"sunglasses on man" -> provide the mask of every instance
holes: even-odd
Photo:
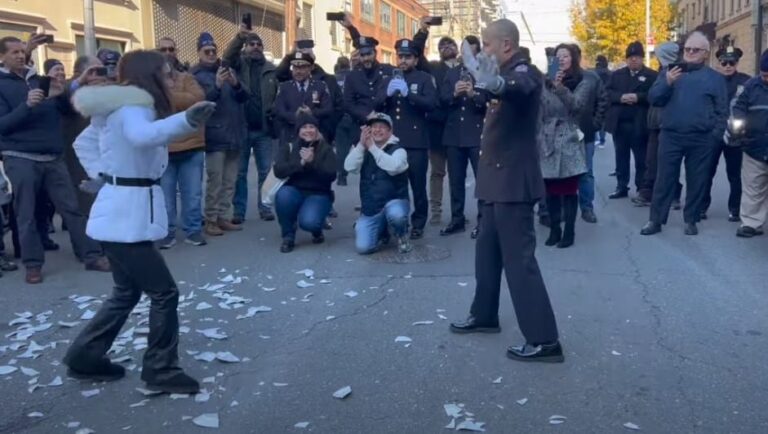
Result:
[[[692,47],[685,47],[684,50],[686,53],[691,54],[698,54],[698,53],[706,51],[706,50],[702,48]]]
[[[160,47],[158,50],[158,51],[166,53],[173,53],[177,50],[176,49],[175,47]]]
[[[721,61],[720,64],[723,67],[732,66],[730,67],[736,66],[737,62],[737,61],[732,60],[729,60],[725,61]]]

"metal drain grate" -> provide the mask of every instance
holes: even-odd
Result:
[[[444,248],[430,245],[414,245],[412,251],[406,254],[400,254],[393,242],[391,245],[381,251],[369,256],[370,260],[376,262],[405,264],[416,263],[433,262],[443,260],[450,257],[450,251]]]

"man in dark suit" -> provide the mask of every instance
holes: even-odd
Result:
[[[400,67],[386,85],[380,88],[384,98],[385,113],[392,117],[394,124],[394,133],[400,140],[407,152],[409,165],[408,174],[414,204],[411,222],[412,227],[410,236],[413,240],[422,238],[428,215],[427,174],[429,163],[429,134],[427,124],[427,114],[434,109],[438,101],[437,93],[432,76],[425,72],[417,70],[418,52],[412,40],[402,39],[396,42],[396,49]]]
[[[474,300],[467,321],[451,323],[451,331],[455,333],[499,333],[498,311],[502,269],[505,273],[520,329],[526,340],[524,345],[510,347],[507,351],[508,358],[527,361],[560,362],[564,360],[553,311],[535,256],[535,239],[533,205],[544,195],[544,185],[539,162],[536,136],[543,79],[542,74],[529,65],[519,47],[519,31],[512,21],[503,19],[493,22],[483,33],[484,53],[475,58],[467,49],[462,54],[462,59],[478,85],[492,94],[483,132],[476,193],[479,200],[483,200],[481,225],[476,247],[475,272],[477,284]]]
[[[311,78],[311,70],[314,63],[314,58],[301,52],[296,52],[291,63],[291,71],[293,79],[280,84],[275,101],[275,114],[280,133],[279,138],[281,144],[291,143],[295,139],[297,132],[296,118],[298,109],[309,113],[321,122],[321,131],[325,137],[329,137],[328,124],[323,124],[333,113],[333,102],[326,84],[322,81],[317,81]]]
[[[643,45],[636,41],[628,45],[626,52],[627,66],[612,73],[607,88],[611,105],[605,123],[605,129],[612,134],[616,152],[616,169],[617,185],[616,189],[608,198],[615,199],[628,197],[630,174],[630,161],[633,154],[635,162],[635,183],[637,190],[641,188],[644,177],[645,165],[645,156],[647,141],[647,114],[649,106],[647,96],[650,88],[656,79],[657,73],[643,64],[644,50]]]

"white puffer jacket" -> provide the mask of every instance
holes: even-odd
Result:
[[[91,178],[97,178],[102,174],[123,178],[160,179],[168,164],[168,143],[195,131],[182,112],[161,120],[155,120],[154,100],[148,92],[133,86],[101,86],[83,88],[74,93],[73,104],[82,115],[91,118],[91,125],[75,140],[74,149],[83,167]],[[101,241],[129,243],[160,240],[167,235],[167,217],[163,193],[160,186],[144,187],[117,186],[106,184],[101,189],[91,210],[86,231],[91,238]]]

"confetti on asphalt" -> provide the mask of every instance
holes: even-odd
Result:
[[[95,315],[97,313],[89,309],[84,312],[80,318],[82,320],[91,320]]]
[[[136,403],[130,404],[129,407],[132,408],[140,407],[144,406],[151,401],[149,400],[151,399],[144,399]]]
[[[526,404],[528,402],[528,398],[522,398],[524,399],[517,400],[516,403],[522,406]]]
[[[313,279],[315,274],[313,270],[311,269],[305,269],[303,270],[297,271],[295,274],[305,275],[303,276],[310,279]]]
[[[55,387],[63,385],[63,381],[61,377],[60,376],[56,376],[49,384],[46,385],[49,387]]]
[[[190,395],[189,394],[173,393],[168,397],[173,400],[182,399],[186,399],[190,397]]]
[[[493,384],[501,384],[502,380],[503,377],[498,377],[497,379],[493,380]]]
[[[301,422],[297,423],[293,426],[296,428],[304,429],[308,427],[310,423],[308,422]]]
[[[0,366],[0,375],[7,375],[17,371],[18,369],[17,367],[5,365],[6,366]]]
[[[75,327],[81,323],[80,321],[67,322],[63,321],[59,321],[58,324],[60,327],[67,328],[71,328]]]
[[[283,387],[288,386],[288,383],[281,383],[275,382],[274,381],[273,386],[278,387]]]
[[[549,421],[550,424],[555,425],[563,424],[566,420],[567,419],[565,416],[557,415],[552,415],[554,416],[550,416]]]
[[[352,392],[352,390],[350,386],[346,386],[342,388],[333,393],[333,397],[339,399],[344,399],[349,396]]]
[[[622,425],[629,430],[640,430],[640,427],[637,425],[631,422],[628,422]]]
[[[611,353],[612,353],[612,355],[616,356],[620,356],[623,354],[617,351],[613,350]]]
[[[89,398],[97,395],[100,393],[100,389],[91,389],[93,390],[89,390],[81,391],[81,395],[86,398]]]
[[[395,340],[396,343],[411,343],[412,341],[413,340],[409,337],[405,336],[397,336]]]
[[[315,286],[314,284],[305,281],[305,280],[301,280],[296,283],[297,287],[304,289],[307,288]]]
[[[201,389],[195,396],[194,400],[196,401],[194,402],[201,403],[208,402],[212,394],[205,389]]]
[[[197,310],[199,311],[213,308],[214,307],[210,304],[206,302],[202,302],[197,304],[196,309]]]
[[[412,323],[413,326],[426,325],[430,325],[434,324],[434,321],[417,321]]]
[[[198,426],[208,428],[219,428],[219,417],[218,413],[206,413],[192,419],[193,423]]]
[[[216,355],[216,359],[217,359],[222,362],[229,363],[236,363],[240,362],[240,359],[236,356],[230,352],[218,352]]]
[[[147,396],[152,396],[161,394],[164,392],[158,391],[150,390],[142,388],[136,388],[134,389],[142,394],[142,395]]]
[[[210,328],[212,329],[195,330],[199,333],[200,333],[206,337],[217,340],[220,340],[227,339],[228,336],[223,332],[219,332],[219,328]]]
[[[359,295],[358,292],[351,290],[349,291],[344,293],[344,295],[350,298],[353,298]]]
[[[485,432],[484,425],[486,424],[483,422],[477,422],[467,419],[456,426],[456,430],[462,431]]]
[[[236,319],[242,319],[249,318],[254,316],[258,313],[267,312],[271,312],[273,308],[266,306],[259,306],[255,307],[250,307],[245,315],[237,315]]]
[[[27,413],[27,417],[34,418],[44,417],[44,414],[40,412],[32,412],[28,414]]]
[[[210,352],[204,352],[195,356],[194,359],[197,360],[207,362],[211,362],[216,359],[216,353]]]

